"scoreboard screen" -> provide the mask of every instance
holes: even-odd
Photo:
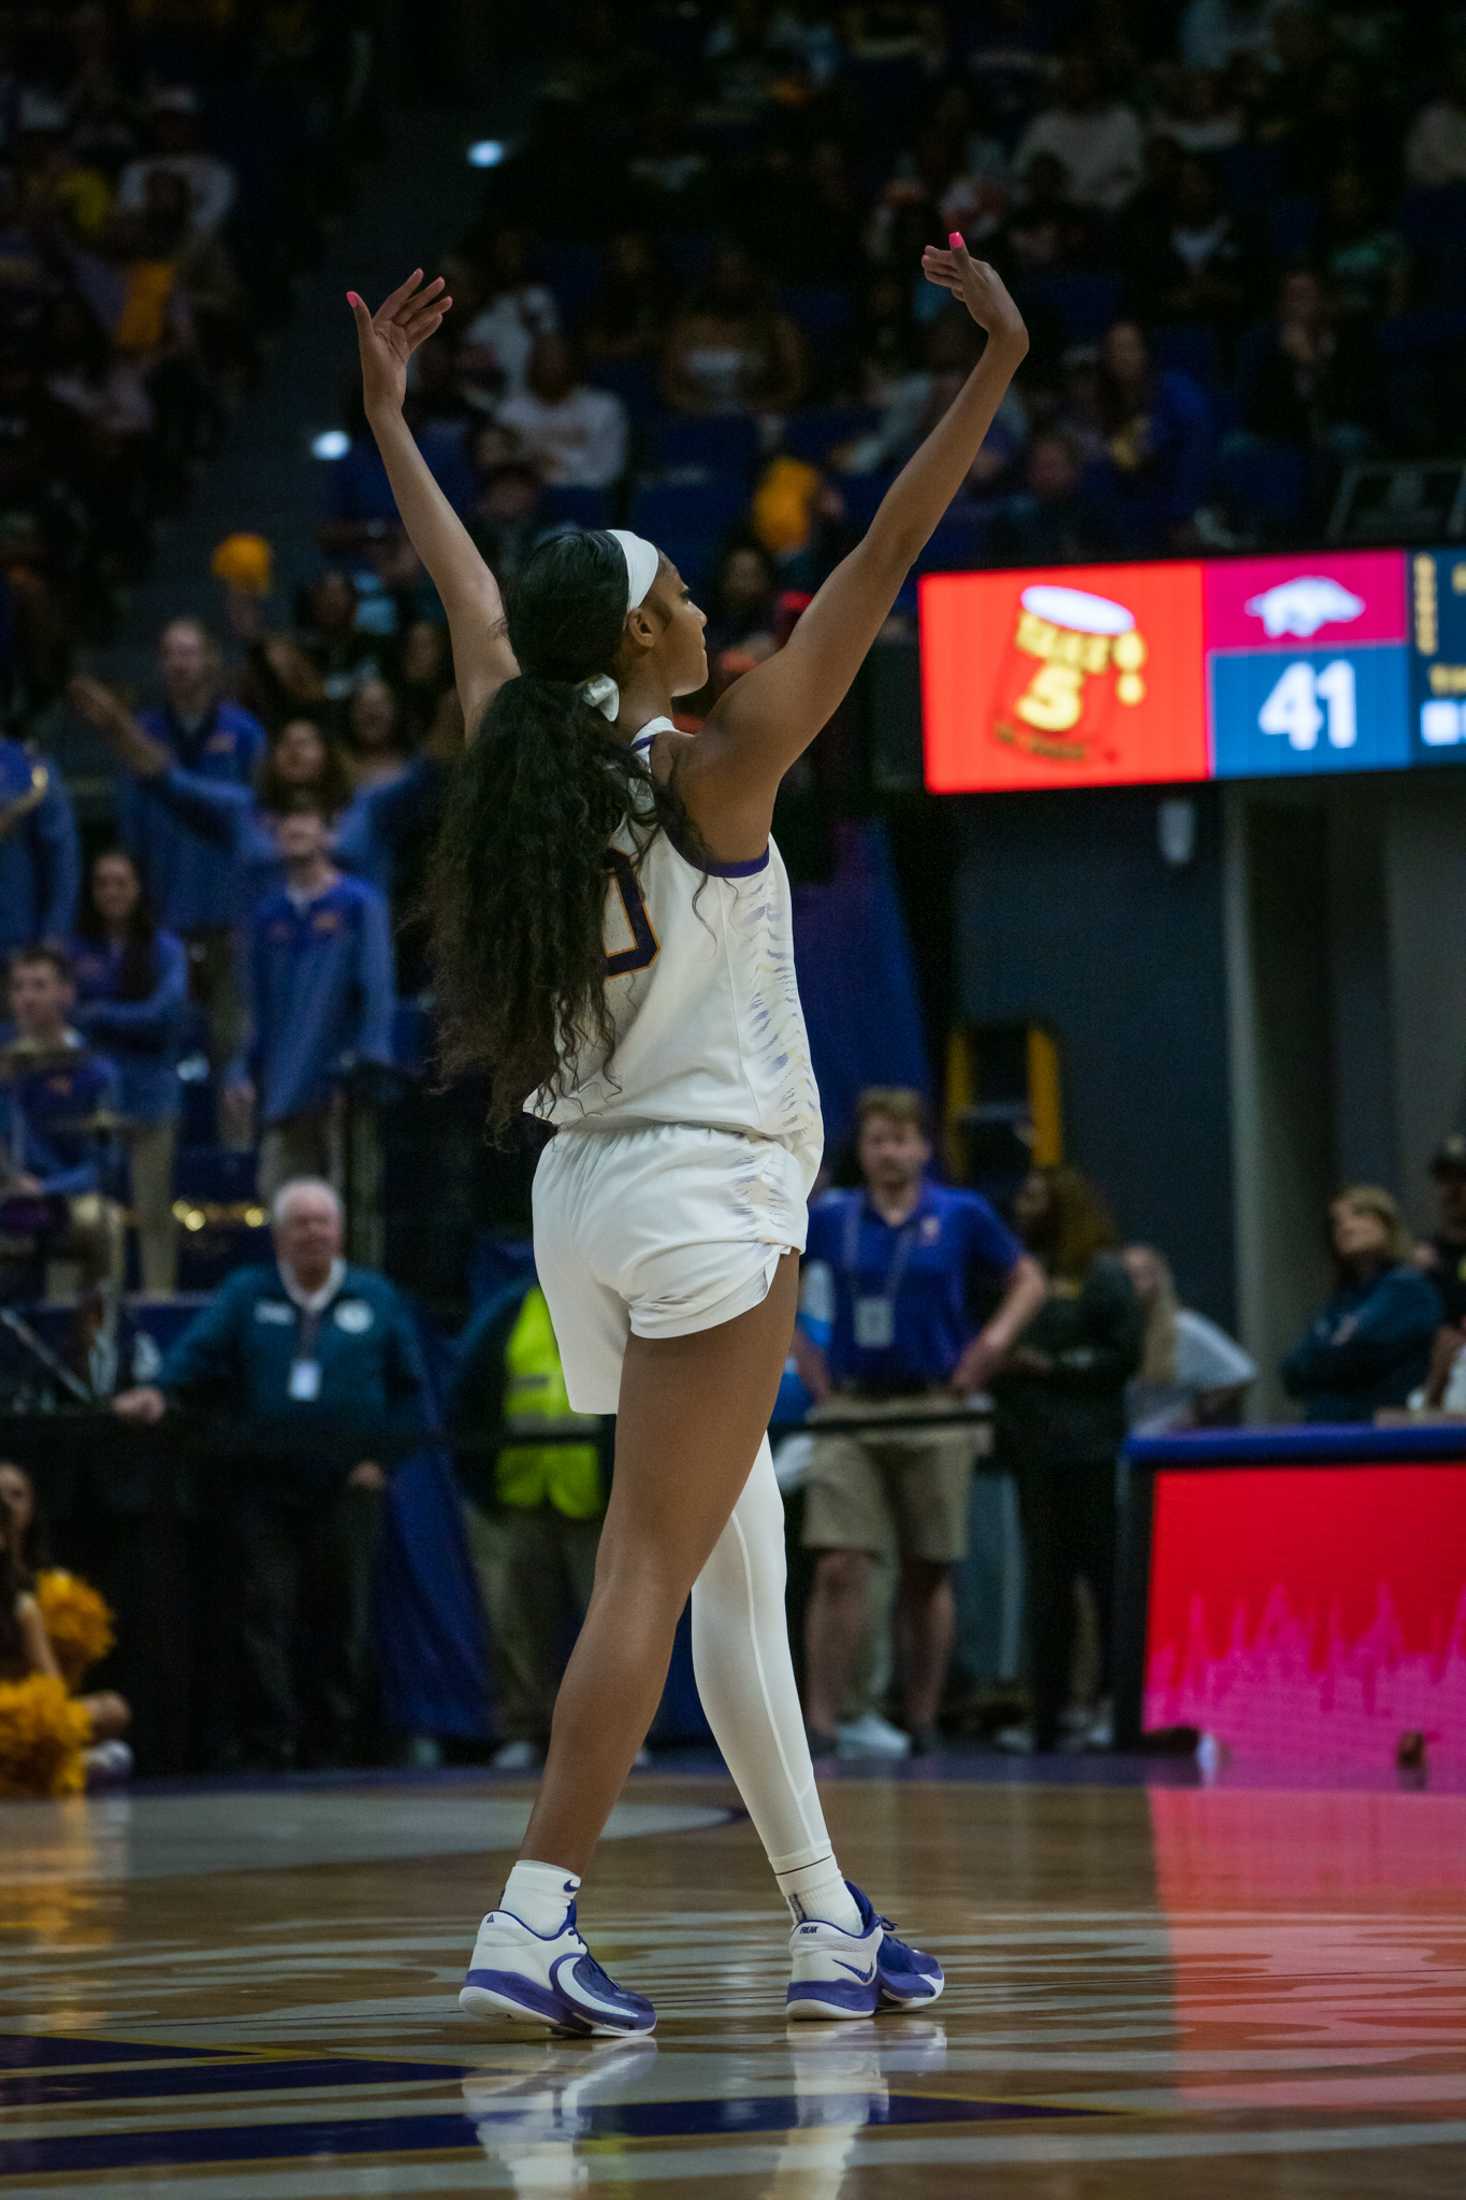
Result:
[[[934,792],[978,792],[1311,775],[1466,762],[1466,551],[1369,551],[925,576],[919,590],[926,785]]]

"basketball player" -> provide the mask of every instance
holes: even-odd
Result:
[[[497,586],[429,474],[402,417],[406,363],[452,302],[418,271],[373,315],[352,292],[367,410],[406,527],[446,606],[469,742],[433,862],[435,969],[445,1068],[484,1072],[496,1129],[525,1109],[557,1126],[534,1178],[535,1253],[576,1411],[618,1415],[613,1483],[590,1606],[558,1698],[541,1792],[499,1905],[483,1919],[459,2002],[473,2016],[512,2016],[574,2033],[645,2033],[656,2021],[651,2003],[610,1981],[577,1933],[575,1896],[660,1699],[679,1616],[691,1592],[695,1673],[705,1712],[792,1912],[790,2016],[854,2017],[931,2002],[944,1983],[938,1962],[904,1944],[837,1868],[815,1784],[786,1634],[783,1510],[765,1434],[794,1324],[798,1264],[823,1133],[795,976],[787,875],[768,834],[780,779],[840,704],[925,541],[964,481],[1028,342],[1002,281],[954,236],[922,257],[925,277],[956,295],[988,337],[982,357],[948,411],[890,488],[865,537],[825,582],[782,650],[727,691],[695,739],[673,729],[672,703],[705,683],[704,617],[672,564],[634,533],[595,530],[552,538],[529,559],[504,620]]]

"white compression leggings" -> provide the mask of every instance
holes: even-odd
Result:
[[[786,1565],[784,1504],[775,1477],[769,1440],[764,1436],[743,1493],[692,1591],[692,1646],[696,1683],[712,1732],[776,1873],[790,1872],[813,1863],[831,1852],[795,1682],[785,1604]]]

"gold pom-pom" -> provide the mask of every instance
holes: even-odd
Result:
[[[258,534],[238,532],[225,537],[216,547],[211,556],[211,571],[216,578],[248,595],[263,596],[268,594],[272,584],[273,554],[269,542]]]
[[[48,1569],[36,1577],[35,1592],[46,1632],[68,1686],[74,1690],[87,1670],[109,1652],[116,1640],[112,1612],[100,1594],[84,1579],[61,1569]]]
[[[0,1797],[57,1797],[81,1792],[84,1786],[83,1752],[89,1740],[88,1718],[82,1706],[70,1698],[63,1682],[43,1673],[18,1682],[0,1682]]]

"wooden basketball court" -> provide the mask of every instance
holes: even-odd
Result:
[[[721,1777],[652,1773],[633,1782],[581,1907],[594,1951],[661,2011],[654,2041],[578,2043],[474,2030],[454,2000],[479,1913],[493,1898],[527,1809],[527,1788],[483,1777],[301,1782],[136,1795],[123,1801],[0,1807],[0,2193],[10,2200],[89,2192],[234,2200],[341,2200],[341,2195],[650,2193],[763,2200],[946,2200],[988,2192],[1008,2200],[1461,2200],[1466,2178],[1466,1795],[1198,1787],[1191,1768],[1146,1786],[1117,1768],[1076,1762],[1071,1779],[976,1758],[945,1766],[943,1778],[841,1776],[827,1793],[842,1858],[885,1910],[948,1965],[947,1995],[926,2015],[834,2026],[785,2026],[785,1924],[754,1840]]]

